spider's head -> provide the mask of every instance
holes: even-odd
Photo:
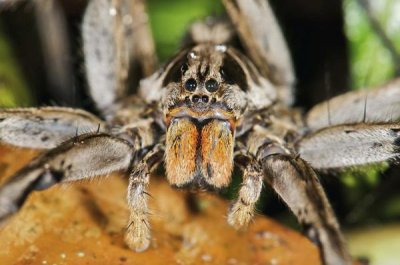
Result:
[[[247,88],[246,74],[238,52],[224,45],[199,44],[178,54],[167,67],[164,81],[165,93],[162,101],[162,105],[167,129],[166,149],[166,168],[168,178],[171,184],[179,187],[196,184],[200,186],[211,186],[215,188],[225,187],[230,183],[233,166],[233,157],[234,139],[236,127],[240,124],[241,118],[247,107],[248,103],[246,92]]]

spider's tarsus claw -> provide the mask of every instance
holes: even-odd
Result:
[[[135,252],[139,253],[144,251],[148,249],[150,244],[150,242],[148,239],[147,242],[140,247],[134,249]]]
[[[1,224],[11,217],[16,211],[17,213],[18,207],[10,201],[0,198],[0,224]]]
[[[150,244],[150,228],[147,219],[134,219],[138,221],[131,221],[127,228],[127,231],[125,235],[125,242],[129,248],[135,251],[136,252],[142,252],[149,248]]]
[[[18,192],[14,190],[8,190],[7,187],[3,186],[4,187],[0,187],[0,228],[1,228],[6,224],[7,224],[17,212],[19,210],[23,203],[25,198]]]
[[[128,236],[125,237],[125,241],[128,247],[134,251],[140,253],[138,252],[142,252],[148,249],[150,245],[150,241],[149,238],[139,239],[141,238],[133,238],[133,236],[126,235]]]
[[[230,210],[229,209],[227,220],[228,224],[230,225],[237,230],[239,230],[245,228],[250,222],[253,216],[254,209],[254,205],[245,205],[239,202],[235,202]]]

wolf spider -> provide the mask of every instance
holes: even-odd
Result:
[[[310,239],[318,245],[323,262],[332,265],[351,263],[338,223],[315,172],[346,168],[398,159],[400,147],[400,123],[392,122],[400,113],[400,79],[368,93],[368,115],[363,111],[367,92],[361,91],[348,93],[319,104],[305,114],[291,106],[295,81],[290,55],[274,16],[267,1],[223,0],[229,20],[210,19],[193,24],[186,35],[181,50],[158,71],[154,71],[154,48],[146,17],[144,1],[108,0],[93,0],[88,3],[82,26],[83,47],[89,92],[102,115],[101,119],[83,110],[59,107],[1,109],[0,114],[0,140],[2,144],[33,148],[48,149],[7,180],[0,188],[0,219],[4,219],[17,211],[32,191],[44,189],[56,184],[97,177],[116,171],[123,171],[129,173],[128,200],[130,215],[125,241],[132,250],[143,251],[149,247],[150,239],[146,190],[152,170],[164,162],[167,179],[172,186],[219,189],[230,185],[234,164],[243,170],[243,181],[236,199],[228,211],[228,223],[236,228],[246,226],[252,218],[264,181],[270,185],[296,216]],[[126,90],[130,63],[135,60],[141,64],[143,77],[137,90],[132,96]]]

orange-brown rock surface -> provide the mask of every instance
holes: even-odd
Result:
[[[65,185],[58,185],[48,190],[33,193],[19,212],[0,228],[0,265],[17,264],[72,264],[76,265],[85,264],[223,264],[231,265],[250,264],[282,265],[286,264],[301,265],[320,264],[317,248],[300,234],[265,217],[258,216],[246,231],[237,232],[228,225],[225,218],[228,202],[209,194],[199,194],[198,204],[200,211],[190,211],[183,192],[170,188],[162,177],[152,177],[150,185],[150,199],[152,234],[153,238],[150,249],[142,253],[134,253],[124,245],[123,236],[128,216],[128,212],[125,201],[127,180],[118,175],[114,175],[107,178]],[[11,174],[26,163],[35,153],[29,150],[0,147],[0,179]]]

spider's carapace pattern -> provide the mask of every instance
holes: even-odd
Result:
[[[92,178],[120,170],[129,174],[128,199],[130,214],[125,240],[130,249],[144,252],[151,240],[146,191],[151,171],[164,162],[168,183],[179,188],[219,189],[230,185],[234,164],[243,171],[242,183],[237,197],[228,211],[228,223],[236,228],[246,226],[251,219],[264,182],[270,185],[294,213],[303,227],[306,235],[318,245],[324,264],[334,265],[351,263],[338,223],[315,172],[338,169],[398,159],[400,147],[400,124],[393,121],[400,116],[400,81],[396,80],[368,93],[368,116],[363,111],[366,92],[350,92],[317,105],[305,114],[291,107],[295,82],[290,56],[268,1],[223,0],[228,19],[210,19],[195,23],[189,28],[180,51],[156,72],[154,68],[154,47],[146,18],[144,0],[93,0],[88,3],[82,25],[82,38],[89,92],[101,114],[102,119],[82,110],[59,107],[4,109],[0,111],[0,141],[4,144],[34,148],[48,149],[11,177],[0,188],[0,219],[4,219],[17,211],[32,191],[47,188],[58,183]],[[140,62],[143,75],[135,94],[129,95],[126,89],[130,62]]]

